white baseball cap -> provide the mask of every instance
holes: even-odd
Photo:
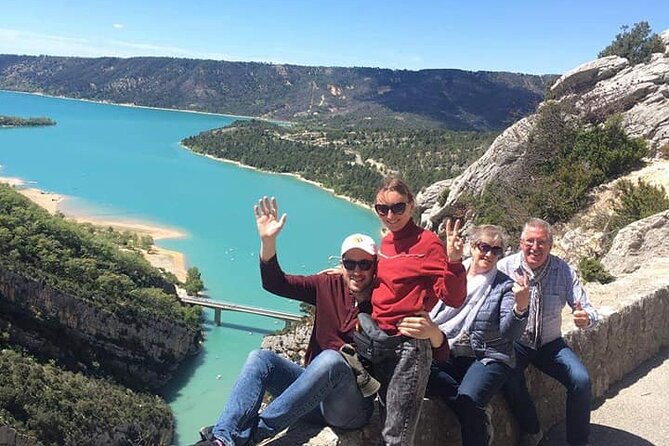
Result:
[[[348,236],[344,240],[341,247],[341,254],[342,256],[347,252],[352,249],[360,249],[369,254],[376,257],[377,251],[377,247],[375,242],[370,236],[362,234],[357,233]]]

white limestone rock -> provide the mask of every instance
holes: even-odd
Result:
[[[602,260],[602,265],[611,273],[615,275],[632,273],[648,265],[656,263],[658,258],[669,258],[669,218],[669,210],[667,210],[635,222],[620,230],[614,240],[611,248]]]
[[[599,82],[612,77],[630,65],[627,59],[617,56],[607,56],[581,65],[569,71],[560,77],[550,89],[551,94],[558,98],[569,94],[573,94],[591,88]]]
[[[454,203],[460,196],[466,192],[480,193],[488,182],[497,176],[500,172],[517,166],[523,157],[530,132],[533,127],[537,117],[536,115],[531,115],[515,123],[495,139],[483,156],[473,163],[460,175],[453,179],[449,196],[446,201],[447,205]]]
[[[421,211],[421,226],[431,228],[431,216],[433,212],[438,212],[444,203],[440,203],[440,198],[445,191],[451,187],[452,183],[452,179],[447,179],[435,183],[429,186],[424,190],[418,193],[416,197],[416,205],[420,213]]]

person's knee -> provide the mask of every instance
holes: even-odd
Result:
[[[269,365],[273,362],[277,355],[273,352],[269,350],[263,349],[255,349],[250,352],[247,357],[246,364],[249,365]]]
[[[349,367],[342,355],[337,351],[329,349],[321,352],[314,360],[311,364],[335,373],[344,371],[349,370]]]
[[[465,389],[461,388],[458,392],[456,399],[458,400],[462,400],[463,404],[465,404],[472,407],[479,408],[483,409],[487,403],[485,401],[481,401],[481,396],[479,392],[475,392],[469,391],[473,389]]]

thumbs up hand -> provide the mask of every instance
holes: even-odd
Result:
[[[586,328],[589,324],[589,317],[586,311],[582,309],[582,305],[580,301],[576,301],[574,311],[573,309],[572,315],[575,325],[579,328]]]

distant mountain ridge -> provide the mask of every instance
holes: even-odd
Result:
[[[503,128],[531,112],[543,98],[547,87],[557,76],[498,72],[472,72],[454,69],[434,69],[415,71],[372,68],[315,67],[244,62],[235,62],[157,57],[114,58],[110,57],[94,58],[40,56],[0,55],[0,89],[34,92],[85,99],[150,106],[253,116],[287,120],[326,120],[335,118],[348,123],[363,123],[367,120],[379,121],[397,126],[422,127],[445,127],[455,130],[494,130]]]

